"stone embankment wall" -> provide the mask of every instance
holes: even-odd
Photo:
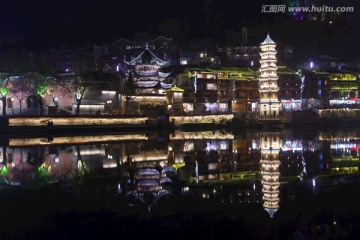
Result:
[[[94,117],[95,118],[89,117],[67,117],[63,118],[51,117],[10,117],[8,123],[10,127],[21,126],[21,127],[26,126],[45,126],[51,121],[54,126],[72,126],[101,125],[114,125],[135,124],[144,124],[148,121],[148,117],[142,117],[120,118],[116,118]]]
[[[174,123],[176,125],[186,124],[197,123],[195,124],[202,123],[207,123],[226,124],[227,122],[231,122],[234,117],[234,114],[218,114],[214,115],[206,115],[186,116],[170,116],[169,118],[170,122]]]

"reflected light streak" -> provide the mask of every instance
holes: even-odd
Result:
[[[74,145],[87,143],[98,142],[124,141],[133,140],[131,141],[138,140],[148,140],[148,137],[144,134],[127,134],[123,135],[106,135],[84,136],[79,136],[59,137],[54,137],[50,143],[47,138],[35,138],[9,139],[9,147],[20,146],[27,146],[44,145],[67,144],[74,144]]]

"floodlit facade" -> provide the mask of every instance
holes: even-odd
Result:
[[[152,107],[159,106],[167,107],[166,96],[166,90],[170,89],[175,84],[175,80],[170,77],[171,72],[162,72],[163,68],[169,65],[170,59],[165,55],[161,58],[151,51],[147,43],[144,50],[140,54],[135,57],[133,55],[124,59],[127,67],[128,82],[130,80],[130,76],[135,88],[132,99],[130,108],[133,114],[135,109],[138,113],[143,114],[140,106],[152,104]]]
[[[336,65],[336,59],[329,56],[318,56],[325,62],[321,64],[311,58],[308,69],[295,70],[287,67],[292,50],[286,45],[284,66],[277,64],[277,57],[282,60],[283,50],[277,49],[282,53],[277,56],[276,44],[269,36],[258,46],[246,46],[246,28],[242,29],[243,45],[235,47],[227,46],[199,50],[200,45],[202,49],[205,42],[191,44],[191,51],[180,50],[172,43],[172,39],[161,36],[153,40],[148,36],[139,35],[136,42],[121,38],[114,42],[104,43],[100,45],[90,44],[71,46],[64,45],[59,48],[31,54],[29,61],[35,64],[45,64],[55,71],[56,75],[48,77],[69,85],[49,86],[39,96],[31,86],[34,76],[38,77],[42,74],[26,73],[19,75],[1,70],[0,77],[3,88],[1,93],[6,101],[0,103],[0,108],[4,115],[12,116],[23,115],[66,115],[70,114],[91,115],[105,114],[109,115],[136,114],[152,116],[170,114],[175,116],[227,114],[231,113],[242,118],[270,121],[279,119],[287,116],[287,112],[314,109],[351,109],[359,108],[360,102],[359,96],[360,76],[357,71],[344,65],[348,69],[342,69],[343,64]],[[85,67],[84,71],[88,71],[93,79],[88,81],[95,84],[87,89],[82,97],[72,84],[79,71],[80,62]],[[125,93],[130,73],[134,88]],[[327,69],[325,63],[329,65],[330,60],[333,69]]]
[[[260,54],[261,59],[260,60],[260,72],[259,83],[260,101],[259,108],[260,112],[259,116],[260,120],[279,120],[279,108],[280,106],[278,96],[279,92],[278,81],[277,68],[276,47],[275,43],[268,34],[266,38],[260,46],[261,49]]]
[[[255,113],[257,111],[259,99],[258,82],[254,70],[247,68],[189,68],[184,71],[188,74],[181,74],[177,82],[181,88],[185,90],[184,95],[184,112],[205,113],[224,113],[228,112],[239,113],[247,113],[251,112]]]
[[[170,61],[167,57],[161,58],[157,56],[150,50],[147,44],[144,49],[137,57],[131,56],[130,60],[124,59],[124,61],[127,65],[128,71],[133,73],[133,78],[134,83],[137,88],[150,88],[152,91],[145,91],[149,94],[161,93],[155,89],[161,88],[168,89],[175,83],[166,81],[171,72],[165,73],[161,72],[161,68],[169,65]]]
[[[278,82],[279,89],[279,93],[278,97],[281,104],[281,110],[283,111],[302,110],[302,105],[303,93],[305,77],[300,74],[299,72],[284,66],[278,66],[277,73],[279,77]]]

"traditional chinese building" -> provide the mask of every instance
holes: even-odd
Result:
[[[130,56],[130,58],[125,57],[124,61],[126,64],[127,71],[127,75],[130,76],[135,88],[133,97],[132,102],[133,106],[131,108],[141,112],[140,105],[145,104],[151,103],[153,105],[158,105],[165,106],[165,108],[167,104],[166,99],[166,94],[165,90],[170,89],[175,83],[175,79],[170,77],[171,72],[163,72],[162,69],[170,64],[170,60],[167,56],[165,51],[158,53],[162,55],[160,57],[150,50],[150,49],[147,43],[144,50],[136,56]]]
[[[183,76],[179,83],[181,88],[185,89],[184,96],[184,101],[191,101],[193,111],[198,113],[205,112],[215,113],[228,112],[244,113],[251,112],[255,112],[257,109],[259,98],[258,86],[258,81],[253,70],[249,68],[190,68],[185,70],[188,74]],[[194,93],[190,96],[185,98],[190,92]]]
[[[261,67],[260,68],[259,87],[260,97],[260,116],[259,114],[260,120],[279,120],[279,101],[278,97],[279,91],[277,70],[278,68],[276,64],[277,63],[276,52],[277,54],[275,41],[273,41],[268,34],[266,38],[261,44],[260,47],[261,48],[260,55],[261,59],[260,60]]]
[[[259,46],[238,46],[236,47],[217,47],[216,51],[218,56],[220,60],[221,65],[229,66],[246,67],[258,67],[259,63]]]
[[[91,43],[89,44],[84,44],[75,46],[61,45],[58,49],[54,49],[38,52],[32,55],[32,61],[36,64],[45,65],[58,73],[70,73],[76,71],[77,67],[80,63],[87,67],[87,70],[92,71],[96,69],[95,45]]]
[[[307,71],[304,72],[305,81],[304,88],[304,92],[303,96],[305,100],[305,108],[314,108],[318,107],[323,108],[342,108],[344,107],[349,108],[357,106],[360,104],[359,97],[359,82],[356,72],[343,69],[329,69],[326,71],[317,70]]]
[[[304,105],[304,109],[312,109],[329,105],[328,93],[329,91],[328,85],[329,83],[330,73],[324,71],[312,70],[311,71],[307,70],[301,70],[304,77],[304,88],[303,93]]]
[[[123,60],[125,56],[136,56],[143,51],[146,46],[149,49],[157,55],[165,55],[173,61],[169,64],[174,64],[174,52],[172,44],[172,39],[161,36],[154,39],[150,40],[151,36],[143,37],[138,36],[134,39],[130,40],[129,39],[121,38],[113,42],[109,42],[99,45],[95,46],[95,51],[94,55],[96,59],[96,65],[98,70],[110,72],[125,72],[127,68],[127,64]]]
[[[299,72],[284,66],[278,66],[277,73],[279,77],[278,81],[279,91],[279,99],[281,103],[282,110],[285,111],[298,110],[302,110],[302,103],[303,95],[302,95],[304,87],[304,77],[300,76]]]
[[[169,73],[163,73],[160,68],[168,66],[170,59],[167,59],[165,55],[163,59],[162,59],[154,54],[149,48],[147,44],[145,48],[137,57],[132,57],[128,62],[125,58],[124,60],[128,67],[128,72],[133,72],[133,81],[135,85],[138,89],[137,90],[138,93],[147,94],[162,94],[161,89],[167,89],[171,87],[174,82],[167,81],[167,77],[171,74]]]
[[[355,72],[343,69],[339,69],[336,71],[330,71],[330,81],[329,102],[331,107],[350,107],[360,103],[359,100],[359,83]]]

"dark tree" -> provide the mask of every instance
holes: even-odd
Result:
[[[9,83],[10,77],[14,76],[18,76],[23,74],[29,70],[30,64],[30,56],[29,52],[20,46],[4,44],[0,50],[0,71],[2,72],[0,75],[0,93],[3,105],[2,113],[4,117],[6,114],[6,99],[9,92]]]
[[[135,94],[136,94],[136,88],[134,84],[133,79],[132,72],[130,72],[123,91],[123,95],[126,101],[125,110],[125,115],[129,114],[128,113],[128,110],[129,102],[133,99]]]

